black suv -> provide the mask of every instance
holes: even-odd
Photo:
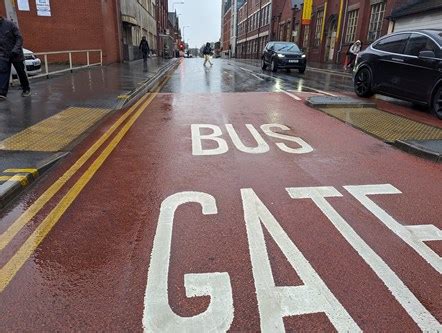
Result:
[[[275,72],[279,69],[298,69],[300,73],[304,73],[306,68],[306,55],[302,51],[295,43],[278,41],[274,41],[267,44],[265,48],[261,59],[262,63],[261,67],[264,71],[269,64],[272,71]]]
[[[357,56],[353,76],[354,88],[357,95],[361,97],[368,97],[376,93],[382,94],[406,100],[416,104],[428,105],[434,114],[442,120],[442,30],[433,29],[433,30],[402,31],[385,36],[377,40]]]

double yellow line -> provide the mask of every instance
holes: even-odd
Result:
[[[92,178],[143,112],[155,98],[167,80],[167,77],[157,88],[154,92],[142,98],[135,104],[111,126],[66,172],[41,195],[4,233],[0,235],[0,251],[4,249],[27,223],[33,219],[36,215],[54,196],[98,150],[127,119],[130,118],[96,159],[69,190],[52,210],[27,239],[13,256],[0,270],[0,294],[7,286],[28,259],[44,239]]]

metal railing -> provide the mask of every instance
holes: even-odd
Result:
[[[94,49],[92,50],[78,50],[66,51],[46,52],[34,53],[34,55],[38,57],[43,56],[43,59],[45,72],[31,77],[34,78],[46,76],[48,79],[50,74],[56,74],[65,72],[69,71],[72,72],[75,70],[81,69],[94,66],[102,66],[103,62],[103,53],[101,49]],[[58,70],[49,73],[48,55],[62,55],[64,54],[68,54],[69,60],[69,68]],[[74,66],[73,61],[72,54],[80,54],[82,53],[86,53],[86,57],[87,63],[86,65]],[[100,53],[100,61],[96,63],[90,63],[90,53]]]
[[[43,52],[32,53],[41,60],[41,65],[43,70],[40,74],[34,75],[27,77],[30,79],[45,77],[49,78],[50,75],[59,74],[65,72],[72,72],[76,70],[82,69],[95,66],[103,66],[103,53],[101,49],[93,49],[89,50],[75,50],[65,51]],[[67,67],[62,69],[58,69],[54,71],[50,71],[49,68],[51,65],[48,61],[48,56],[56,56],[65,55],[68,54],[69,64],[65,63]],[[78,65],[76,66],[73,61],[73,54],[86,54],[86,64]],[[99,62],[91,63],[91,55],[95,54],[99,54]],[[19,80],[11,80],[11,84],[16,82]],[[54,62],[51,66],[56,66]]]

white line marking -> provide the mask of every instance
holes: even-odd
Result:
[[[308,89],[309,89],[322,94],[334,97],[337,97],[337,95],[327,92],[308,86],[303,85],[302,87]],[[275,80],[284,80],[283,78],[277,77],[276,77],[262,73],[259,73],[259,75],[274,79]],[[255,76],[255,75],[251,73],[256,73],[251,70],[238,66],[241,69],[250,73]],[[260,78],[258,78],[262,80],[264,79]]]
[[[281,89],[280,89],[281,91],[290,97],[298,101],[299,101],[303,100],[299,97],[293,94],[292,94],[285,90]]]
[[[347,186],[343,187],[387,227],[411,247],[427,262],[439,273],[442,273],[442,258],[428,246],[423,242],[429,240],[442,240],[442,233],[440,229],[433,225],[420,225],[404,226],[397,221],[368,197],[369,195],[394,194],[403,193],[391,184],[386,184],[382,185],[371,185]]]
[[[397,275],[373,249],[361,238],[349,224],[332,206],[326,199],[332,197],[342,197],[342,194],[333,187],[303,187],[298,188],[288,188],[286,189],[292,199],[311,199],[347,241],[358,253],[382,281],[394,297],[402,306],[423,332],[437,332],[442,330],[442,326],[424,306]]]
[[[241,69],[249,73],[249,74],[262,81],[264,81],[264,79],[254,74],[254,72],[250,70],[246,69],[242,67],[238,67]]]
[[[183,317],[175,313],[169,304],[168,285],[170,258],[175,211],[182,205],[190,203],[197,203],[201,205],[203,215],[213,215],[218,213],[215,198],[208,194],[201,192],[181,192],[170,196],[162,202],[152,250],[144,302],[143,324],[144,332],[226,332],[230,327],[234,317],[232,290],[229,274],[225,272],[198,273],[184,274],[184,284],[187,297],[210,296],[210,302],[205,311],[197,315],[189,317]]]
[[[285,332],[283,317],[294,316],[324,312],[338,332],[357,332],[362,331],[339,301],[333,294],[302,253],[292,241],[272,214],[252,189],[241,189],[242,200],[253,273],[260,316],[261,332]],[[275,283],[264,236],[263,227],[265,228],[282,252],[292,267],[303,281],[303,286],[276,286]]]

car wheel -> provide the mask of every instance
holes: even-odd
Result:
[[[271,64],[271,68],[272,72],[277,72],[278,68],[277,67],[276,61],[274,60],[272,60]]]
[[[305,68],[301,68],[298,70],[300,74],[303,74],[305,72],[306,68],[304,67]]]
[[[442,86],[439,86],[436,90],[436,91],[433,98],[432,105],[431,110],[432,108],[432,113],[440,119],[442,119]]]
[[[264,59],[262,59],[261,62],[261,66],[262,70],[266,70],[267,68],[267,64],[266,64]]]
[[[371,90],[372,80],[371,73],[368,68],[364,67],[357,72],[355,76],[354,83],[354,87],[356,94],[360,97],[369,97],[373,95],[372,88]]]

